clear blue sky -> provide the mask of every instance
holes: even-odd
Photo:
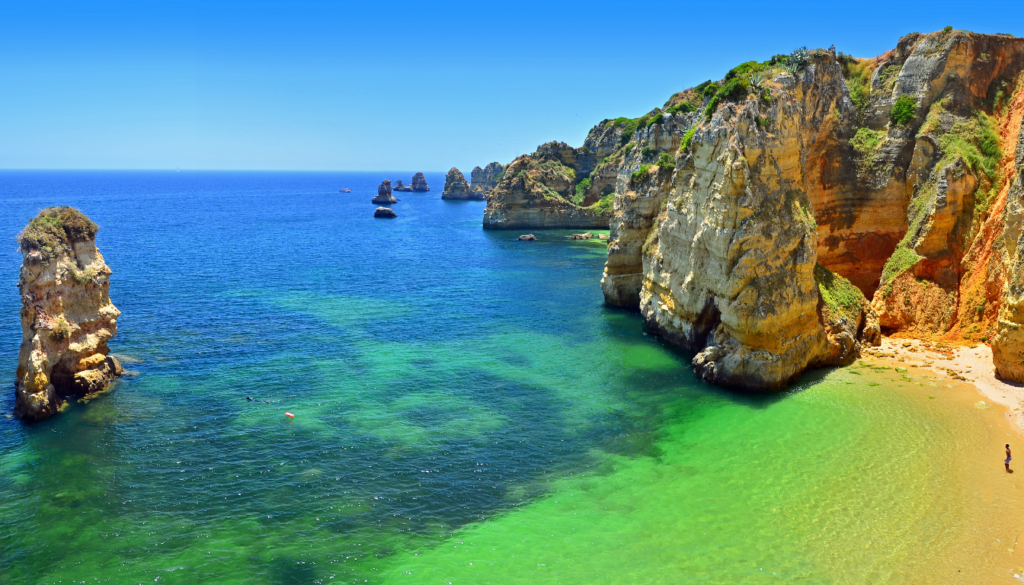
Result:
[[[395,170],[444,171],[455,165],[465,171],[494,160],[505,162],[553,138],[578,146],[595,122],[617,116],[638,116],[663,103],[672,93],[710,78],[718,79],[735,64],[804,46],[829,47],[858,56],[873,56],[893,47],[900,36],[913,31],[928,32],[950,25],[960,29],[1024,35],[1024,10],[986,5],[977,10],[960,2],[755,2],[608,2],[566,3],[522,1],[494,3],[316,2],[61,2],[0,0],[0,168]]]

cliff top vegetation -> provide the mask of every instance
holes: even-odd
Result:
[[[80,211],[71,207],[61,206],[44,209],[34,218],[28,224],[18,236],[17,241],[22,251],[39,251],[46,257],[51,257],[54,252],[64,246],[94,238],[99,227]]]

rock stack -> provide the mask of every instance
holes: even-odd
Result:
[[[418,172],[412,177],[411,186],[411,190],[415,192],[426,192],[430,191],[430,189],[426,182],[425,178],[422,172]]]
[[[471,191],[470,186],[466,181],[463,174],[456,168],[452,167],[446,176],[445,184],[441,198],[447,200],[485,200],[485,195],[481,192],[475,192]]]
[[[21,318],[23,334],[16,377],[15,415],[26,420],[42,420],[58,412],[68,398],[85,397],[103,391],[112,379],[122,373],[121,365],[109,353],[107,342],[117,333],[116,321],[121,312],[111,303],[108,295],[110,270],[95,245],[96,224],[78,210],[68,207],[55,207],[42,210],[17,237],[23,259],[18,286],[22,300]]]
[[[390,208],[381,206],[375,209],[374,216],[376,218],[397,218],[396,212]]]
[[[473,169],[471,173],[471,182],[470,189],[475,192],[485,195],[491,191],[498,183],[505,167],[497,162],[493,162],[482,168],[478,166]]]
[[[411,186],[404,185],[402,180],[397,180],[397,184],[393,187],[393,191],[402,192],[412,192],[413,190]]]
[[[378,188],[378,194],[372,199],[372,203],[377,204],[395,204],[397,201],[392,194],[392,189],[390,180],[385,179]]]

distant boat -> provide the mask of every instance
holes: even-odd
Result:
[[[352,189],[344,188],[339,191],[339,192],[344,193],[350,193]]]

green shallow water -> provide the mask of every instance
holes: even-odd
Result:
[[[535,244],[515,242],[516,233],[487,233],[478,228],[482,204],[453,204],[405,195],[398,222],[380,224],[362,215],[373,207],[361,199],[315,198],[343,181],[371,193],[377,177],[294,175],[261,179],[215,176],[182,186],[172,177],[133,176],[94,180],[113,202],[81,192],[79,204],[103,226],[98,243],[115,272],[111,296],[125,314],[113,350],[133,373],[108,394],[35,426],[0,418],[0,583],[329,583],[862,583],[971,582],[981,574],[1011,579],[1012,563],[999,539],[1015,538],[1013,527],[983,524],[992,517],[1020,517],[1013,485],[996,484],[979,496],[975,452],[1004,440],[998,413],[975,408],[970,397],[931,377],[863,366],[808,374],[792,391],[770,397],[729,392],[697,382],[688,359],[645,333],[638,315],[603,308],[599,286],[604,243],[566,241],[561,232],[545,232]],[[27,186],[4,204],[19,219],[46,202]],[[169,252],[167,262],[153,262],[147,238]],[[148,194],[145,204],[123,209],[140,191]],[[13,370],[17,347],[2,354]],[[196,233],[212,240],[197,250]]]

